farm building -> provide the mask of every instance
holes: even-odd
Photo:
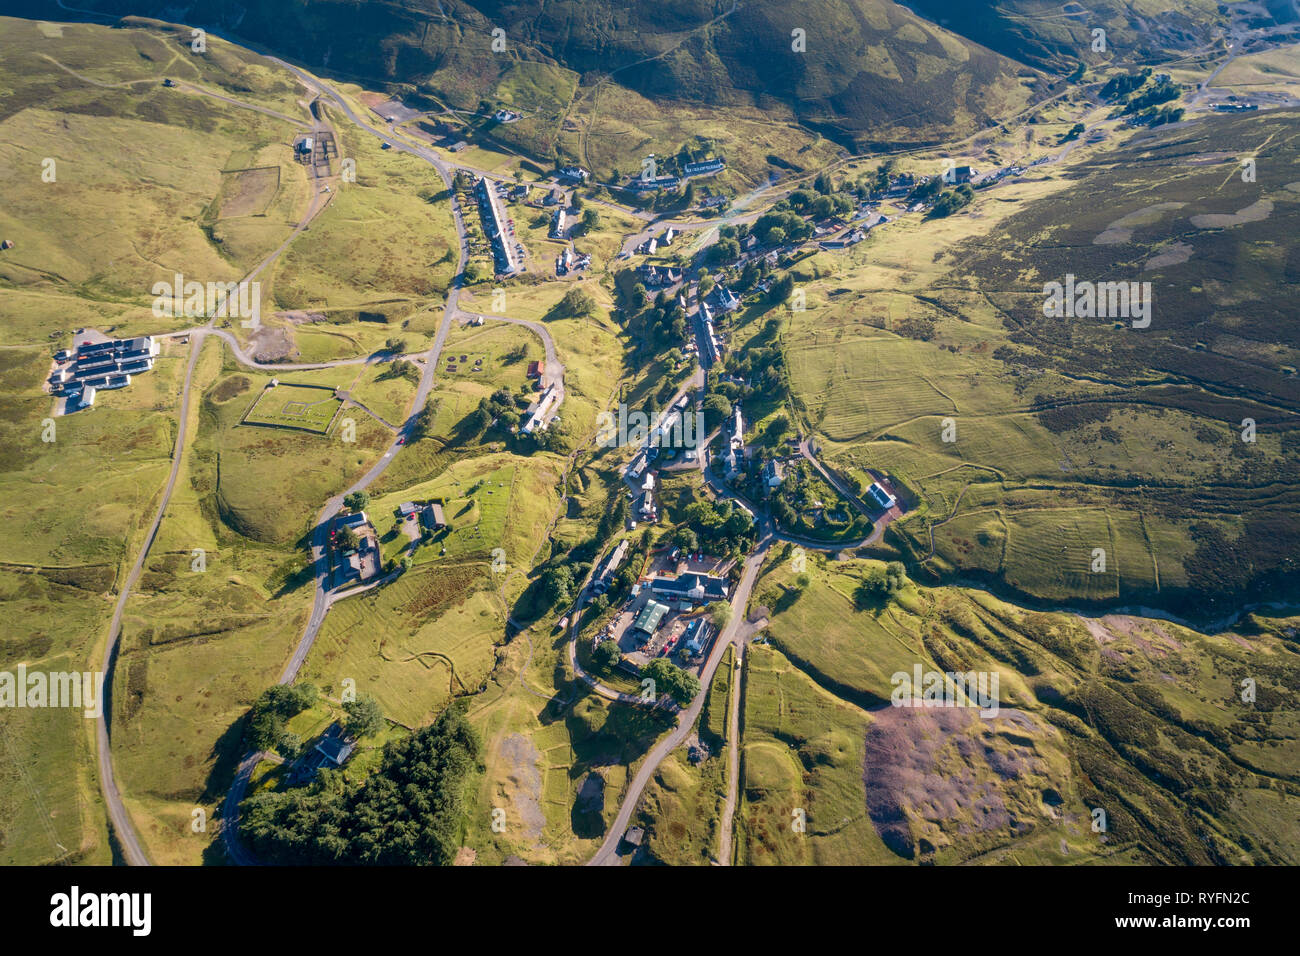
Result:
[[[623,539],[598,571],[593,582],[592,589],[597,593],[603,593],[607,590],[614,575],[623,561],[628,549],[628,539]]]
[[[654,633],[665,615],[669,612],[670,608],[666,605],[655,601],[648,601],[638,615],[633,625],[633,629],[649,635]]]
[[[447,527],[444,511],[440,503],[432,503],[421,510],[420,515],[420,521],[425,527],[435,531]]]

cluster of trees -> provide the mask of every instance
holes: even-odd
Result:
[[[1059,143],[1065,143],[1075,140],[1087,129],[1083,123],[1075,123],[1067,133],[1060,135]]]
[[[1161,104],[1180,98],[1182,93],[1181,87],[1171,80],[1163,79],[1150,88],[1130,98],[1125,106],[1124,113],[1129,114],[1138,113]]]
[[[739,555],[747,552],[756,539],[756,526],[748,513],[726,500],[715,502],[700,499],[686,507],[686,523],[695,533],[699,550],[718,555]]]
[[[594,207],[588,206],[582,210],[579,222],[570,228],[570,237],[575,238],[594,232],[599,228],[600,220],[598,211]],[[575,205],[579,200],[575,193]]]
[[[300,684],[272,686],[262,693],[250,710],[246,724],[245,737],[251,749],[259,751],[277,751],[287,758],[296,757],[301,750],[302,742],[298,735],[287,731],[286,726],[288,720],[314,704],[319,696],[319,689],[313,684],[305,682]]]
[[[856,511],[817,475],[813,473],[806,462],[800,461],[786,473],[784,481],[771,495],[771,509],[773,518],[781,528],[795,534],[817,537],[822,536],[828,531],[834,535],[851,537],[866,536],[871,526],[870,520]],[[809,514],[817,501],[822,501],[821,526]],[[756,480],[760,465],[756,460],[753,465]]]
[[[465,425],[468,432],[475,435],[480,434],[495,422],[499,425],[507,429],[517,426],[521,419],[520,412],[528,407],[531,401],[527,395],[521,394],[516,395],[503,388],[498,390],[488,397],[481,399],[476,409],[467,417]]]
[[[437,411],[439,400],[429,399],[421,410],[417,412],[411,424],[411,435],[417,440],[424,438],[431,432]]]
[[[382,710],[376,698],[370,695],[359,695],[356,699],[342,704],[346,716],[344,724],[349,734],[356,738],[370,736],[379,732],[385,726]]]
[[[742,235],[737,239],[735,227],[726,226],[720,232],[720,237],[709,250],[709,261],[715,265],[722,265],[734,262],[739,258],[741,252],[740,239],[746,238]],[[725,234],[730,229],[733,235]]]
[[[363,510],[368,506],[370,499],[368,494],[364,489],[346,494],[343,499],[343,505],[351,511],[355,513]]]
[[[1159,108],[1152,108],[1141,113],[1138,117],[1152,127],[1179,122],[1184,116],[1184,108],[1167,106]]]
[[[592,656],[594,663],[607,670],[612,670],[622,659],[622,655],[616,640],[604,640],[593,649]]]
[[[920,202],[930,202],[937,198],[943,186],[942,179],[936,175],[917,184],[909,193],[907,199],[907,203]]]
[[[760,242],[766,245],[781,245],[787,243],[801,242],[812,236],[813,226],[790,206],[787,199],[772,206],[772,210],[759,217],[753,225],[752,230]]]
[[[405,379],[414,385],[418,385],[420,378],[420,370],[413,362],[403,359],[396,359],[387,366],[379,378],[383,380],[399,378]]]
[[[775,305],[785,304],[794,292],[794,277],[789,273],[783,273],[779,278],[775,280],[769,290],[768,295],[769,302]]]
[[[944,190],[942,177],[935,176],[915,186],[908,195],[908,202],[930,202],[933,206],[926,218],[942,218],[952,214],[969,204],[973,198],[973,187],[964,183],[951,190]]]
[[[868,568],[854,592],[855,604],[861,608],[867,609],[879,606],[906,585],[907,581],[905,566],[900,561],[891,561],[882,569],[875,566]]]
[[[829,185],[826,191],[819,189],[812,191],[805,189],[798,189],[792,192],[788,198],[791,207],[801,214],[811,216],[815,219],[824,219],[834,215],[842,215],[852,211],[856,205],[853,198],[848,193],[829,190]],[[816,182],[820,185],[825,174],[823,173]]]
[[[453,861],[461,843],[463,794],[468,776],[479,767],[481,743],[459,707],[452,707],[430,725],[385,746],[379,768],[359,782],[348,781],[340,772],[324,770],[310,788],[261,793],[246,800],[241,809],[241,833],[255,852],[268,862],[285,865],[448,865]]]
[[[715,601],[709,605],[707,609],[712,623],[720,630],[726,627],[730,621],[733,613],[732,607],[729,603],[722,601]]]
[[[687,706],[700,693],[701,687],[698,677],[665,658],[655,658],[642,668],[640,674],[643,679],[649,679],[654,682],[653,689],[656,696],[666,693],[680,706]]]
[[[1100,92],[1101,98],[1108,100],[1120,100],[1144,85],[1153,72],[1149,66],[1136,73],[1117,75],[1109,80],[1102,88]]]
[[[748,402],[756,398],[778,404],[785,396],[784,370],[785,364],[783,351],[775,345],[754,345],[747,348],[729,353],[722,367],[731,377],[742,379],[744,384],[722,378],[716,366],[711,370],[706,384],[708,393],[704,405],[707,426],[710,430],[728,416],[736,402]],[[764,341],[772,341],[780,327],[780,319],[772,317],[765,328]]]
[[[731,416],[733,411],[733,405],[726,395],[713,390],[705,399],[703,405],[706,432],[710,432]]]
[[[576,583],[573,566],[565,563],[547,565],[541,576],[541,596],[549,608],[559,604],[566,605],[573,600]],[[583,568],[584,575],[587,568]]]
[[[639,331],[642,336],[654,346],[662,346],[684,340],[688,333],[687,315],[675,298],[670,298],[665,291],[660,291],[652,303],[643,284],[637,282],[632,289],[628,325]]]
[[[973,200],[973,189],[970,184],[963,183],[952,190],[945,190],[935,201],[926,218],[944,218],[963,208]]]
[[[560,301],[551,311],[547,318],[581,318],[595,313],[597,309],[597,304],[594,298],[585,289],[575,285],[568,290]]]

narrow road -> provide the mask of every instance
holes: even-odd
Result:
[[[157,510],[144,543],[120,591],[111,622],[101,668],[103,684],[100,689],[100,700],[104,702],[97,718],[97,743],[99,774],[107,811],[127,865],[142,866],[150,863],[121,798],[116,782],[111,753],[111,699],[112,677],[121,635],[121,622],[132,588],[142,572],[146,559],[158,533],[177,479],[183,455],[188,427],[188,412],[193,373],[200,351],[201,340],[193,340],[181,397],[179,425],[172,455],[172,466]]]

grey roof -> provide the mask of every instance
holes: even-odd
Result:
[[[698,589],[705,598],[725,600],[727,583],[724,578],[694,572],[690,572],[673,578],[660,576],[652,578],[650,583],[652,591],[677,596],[687,596]]]
[[[337,766],[341,766],[348,758],[356,746],[351,742],[347,742],[338,737],[327,737],[315,746],[316,751]]]

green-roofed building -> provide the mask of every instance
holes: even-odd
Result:
[[[649,635],[654,633],[666,613],[670,610],[668,606],[654,601],[648,601],[636,619],[633,626],[635,630],[641,631]]]

